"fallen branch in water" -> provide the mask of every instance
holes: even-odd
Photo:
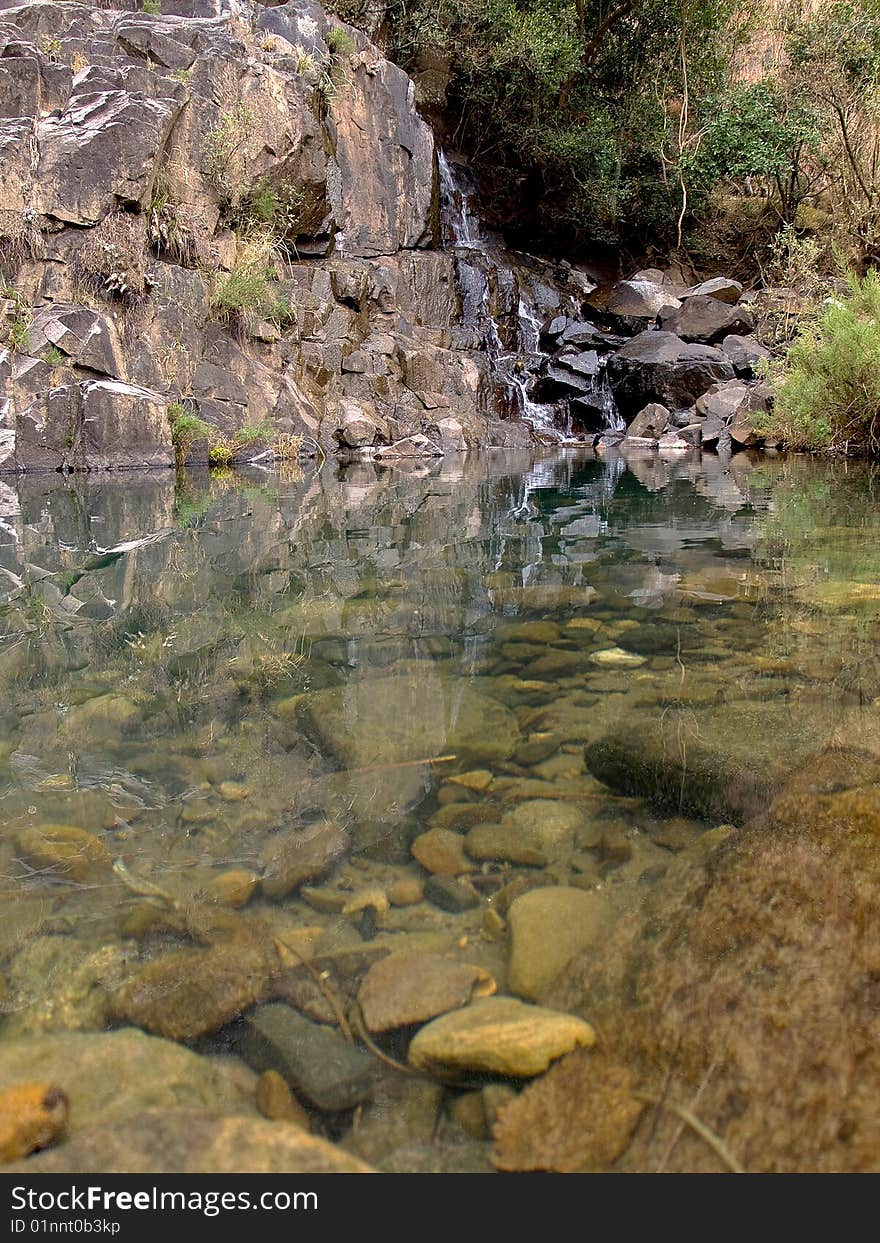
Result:
[[[356,1034],[371,1054],[394,1070],[412,1077],[429,1077],[423,1075],[418,1071],[396,1060],[379,1048],[367,1031],[361,1008],[357,1000],[352,1007],[351,1015]]]
[[[429,765],[434,765],[452,762],[458,759],[456,754],[433,758],[428,758],[355,768],[344,770],[347,775],[363,774]]]
[[[351,1028],[346,1019],[342,1003],[336,992],[308,960],[286,940],[276,934],[275,940],[298,960],[312,979],[318,989],[330,1006],[335,1016],[342,1036],[351,1043],[355,1042]]]
[[[647,1104],[667,1109],[678,1117],[706,1142],[732,1173],[743,1174],[745,1170],[725,1145],[722,1139],[696,1117],[688,1108],[668,1099],[663,1099],[646,1093],[634,1092],[633,1096]]]

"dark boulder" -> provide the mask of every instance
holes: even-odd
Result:
[[[638,334],[609,360],[608,368],[617,401],[624,416],[633,415],[650,402],[657,402],[672,410],[687,409],[716,382],[734,379],[733,365],[722,352],[708,345],[686,343],[673,333],[649,330]]]

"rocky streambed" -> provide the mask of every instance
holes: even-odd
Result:
[[[875,1169],[871,987],[879,679],[871,472],[798,462],[578,454],[342,470],[111,481],[29,479],[3,493],[2,800],[2,1023],[0,1027],[0,1153],[27,1171],[192,1170]]]

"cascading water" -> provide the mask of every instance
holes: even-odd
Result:
[[[520,277],[500,243],[483,231],[476,205],[476,181],[467,166],[450,162],[444,152],[437,151],[441,199],[441,229],[443,245],[455,254],[456,278],[462,305],[461,329],[472,334],[473,348],[486,351],[491,375],[504,408],[527,423],[546,440],[567,440],[575,427],[590,439],[598,433],[613,435],[625,430],[603,363],[594,353],[594,367],[585,372],[575,359],[572,371],[564,371],[579,347],[567,346],[552,356],[541,348],[542,324],[559,309],[559,297],[543,306],[530,300]],[[575,321],[580,308],[580,298],[574,303]],[[544,293],[554,296],[544,283]]]

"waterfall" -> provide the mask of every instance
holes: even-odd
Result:
[[[559,310],[559,298],[540,309],[540,291],[533,302],[523,284],[522,271],[513,265],[502,245],[482,228],[478,208],[476,179],[470,169],[456,162],[451,163],[445,153],[438,148],[442,245],[455,255],[456,280],[462,305],[461,326],[473,331],[477,347],[486,353],[489,371],[504,408],[530,425],[545,440],[565,441],[571,439],[576,418],[588,424],[587,438],[600,433],[618,433],[626,428],[618,410],[602,359],[595,374],[582,377],[563,398],[556,392],[541,399],[541,389],[555,362],[564,368],[567,362],[541,349],[542,323]],[[552,279],[536,286],[546,296],[551,293]],[[582,297],[575,302],[575,314],[579,314]],[[498,308],[508,298],[506,310]]]

